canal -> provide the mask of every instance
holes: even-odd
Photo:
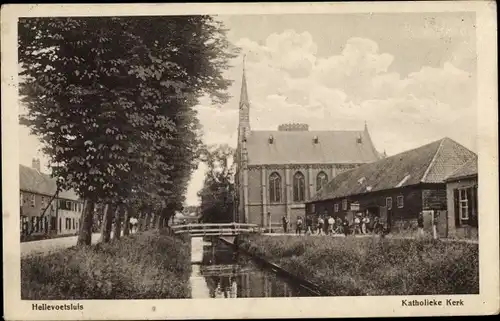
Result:
[[[199,246],[197,250],[203,252],[197,254],[200,260],[192,264],[192,274],[190,278],[192,298],[251,298],[274,297],[298,297],[313,296],[314,294],[307,289],[296,283],[262,266],[249,257],[236,251],[230,246],[223,243],[219,240],[213,240],[213,243],[203,241],[203,246]]]

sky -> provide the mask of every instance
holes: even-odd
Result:
[[[252,129],[276,129],[279,124],[291,122],[308,123],[311,130],[361,130],[366,122],[376,149],[391,155],[446,137],[453,139],[471,150],[476,151],[477,111],[476,95],[477,89],[475,13],[404,13],[297,15],[253,15],[218,16],[228,30],[228,39],[241,49],[241,56],[231,61],[232,67],[226,71],[227,78],[234,81],[228,92],[232,97],[228,103],[221,106],[212,106],[210,100],[202,98],[196,108],[203,128],[203,141],[208,144],[227,144],[236,147],[238,119],[238,105],[243,63],[242,55],[246,54],[245,65],[250,105],[250,120]],[[37,150],[40,146],[36,137],[30,136],[27,128],[19,125],[20,143],[20,163],[30,166],[32,157],[41,157],[42,165],[46,165],[46,160]],[[192,176],[187,196],[187,205],[198,204],[197,192],[201,189],[206,168],[201,164]]]

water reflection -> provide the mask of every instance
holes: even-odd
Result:
[[[229,247],[221,243],[217,243],[211,246],[205,246],[203,250],[203,257],[201,265],[193,269],[193,278],[199,281],[192,284],[193,297],[198,296],[200,292],[207,292],[197,288],[201,286],[201,278],[204,278],[208,291],[208,297],[213,298],[235,298],[268,297],[287,297],[310,296],[310,292],[286,279],[278,276],[274,273],[258,265],[247,256],[239,255]],[[207,297],[205,293],[203,297]]]

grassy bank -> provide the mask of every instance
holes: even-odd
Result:
[[[239,247],[279,265],[290,272],[323,288],[331,296],[390,295],[462,294],[479,294],[479,277],[478,244],[448,243],[430,240],[411,240],[349,237],[345,238],[280,236],[247,236],[239,239]]]
[[[29,257],[21,260],[21,297],[26,300],[97,299],[141,299],[186,298],[190,296],[189,279],[191,269],[190,264],[190,243],[174,237],[151,231],[143,233],[131,235],[120,240],[107,244],[81,248],[72,248],[44,256]]]

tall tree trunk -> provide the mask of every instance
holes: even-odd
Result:
[[[157,213],[153,213],[151,216],[151,228],[153,231],[156,227],[156,224],[158,216],[158,214]]]
[[[130,233],[130,218],[133,217],[133,206],[129,205],[130,206],[127,206],[124,217],[123,235],[127,237]]]
[[[106,243],[110,242],[111,236],[111,231],[112,227],[113,217],[117,209],[116,205],[112,204],[108,204],[105,206],[105,210],[102,223],[101,230],[101,242]]]
[[[144,213],[141,209],[137,214],[138,223],[137,230],[139,231],[143,231],[144,221]]]
[[[81,216],[81,223],[77,243],[78,246],[91,245],[92,232],[93,218],[95,202],[88,200],[84,201],[84,207]]]
[[[115,224],[113,232],[113,239],[119,240],[121,236],[121,225],[122,221],[121,218],[123,217],[123,213],[125,209],[125,205],[121,204],[117,206],[119,207],[118,208],[115,213]]]
[[[144,230],[147,231],[149,229],[151,217],[151,213],[149,209],[146,209],[146,213],[144,219]]]

